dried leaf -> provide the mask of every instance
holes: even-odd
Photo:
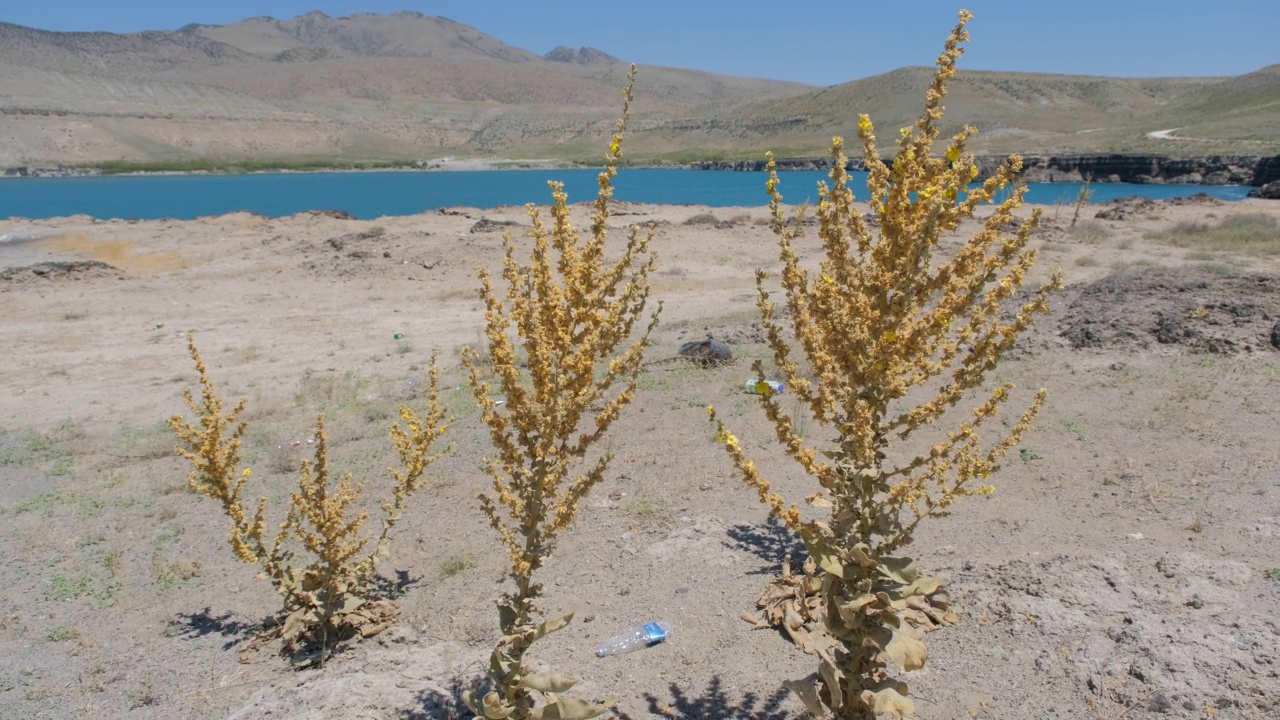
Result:
[[[511,716],[514,712],[514,708],[504,703],[500,695],[496,692],[490,692],[484,698],[480,712],[483,717],[487,720],[503,720]]]
[[[900,630],[893,630],[887,643],[881,645],[884,657],[903,669],[909,671],[916,670],[924,666],[927,659],[927,651],[923,643],[908,633]]]
[[[879,564],[881,572],[895,581],[905,584],[913,583],[919,577],[919,573],[913,566],[913,562],[911,558],[882,557]]]
[[[618,702],[617,698],[612,698],[601,704],[592,704],[579,699],[569,698],[558,698],[554,701],[534,710],[531,714],[532,720],[588,720],[603,714],[612,708]]]
[[[536,626],[532,640],[537,640],[568,625],[575,615],[571,612],[561,617],[546,621]]]
[[[794,693],[800,700],[808,712],[817,717],[826,717],[826,712],[818,694],[816,674],[811,674],[805,678],[793,681],[783,681],[782,685]]]
[[[839,612],[842,620],[848,623],[852,623],[857,615],[861,614],[863,609],[867,606],[873,604],[877,601],[877,597],[872,594],[868,593],[859,596],[854,599],[839,606]]]
[[[903,591],[903,596],[928,596],[933,594],[941,588],[942,584],[939,580],[933,577],[917,577],[908,588]]]
[[[536,690],[542,693],[560,693],[568,691],[577,681],[555,672],[543,672],[526,675],[519,682],[518,687]]]
[[[805,622],[803,618],[791,607],[787,607],[784,612],[783,623],[790,629],[798,629],[804,626]]]
[[[873,714],[877,717],[887,713],[894,720],[901,720],[906,716],[914,713],[914,703],[906,696],[908,692],[907,687],[904,683],[891,680],[886,680],[868,689],[864,689],[860,694],[860,698],[865,705],[871,708]]]
[[[825,659],[819,666],[819,674],[827,688],[827,692],[832,711],[838,712],[843,705],[844,695],[841,682],[846,676],[832,661]]]
[[[806,498],[806,502],[813,507],[828,509],[834,507],[832,502],[820,494],[815,494]]]

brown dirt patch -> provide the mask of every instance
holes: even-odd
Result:
[[[86,255],[99,262],[108,264],[134,275],[140,275],[172,271],[180,268],[183,262],[181,256],[176,253],[137,253],[133,240],[95,240],[85,233],[68,233],[38,240],[33,247],[47,252]]]
[[[1060,322],[1060,332],[1076,348],[1144,350],[1157,345],[1180,346],[1192,351],[1228,354],[1280,349],[1280,276],[1262,274],[1226,276],[1195,267],[1167,268],[1154,267],[1116,273],[1081,288]]]
[[[6,269],[0,272],[0,288],[7,290],[12,286],[41,283],[80,282],[99,279],[124,279],[128,275],[115,266],[95,260],[87,261],[53,261]]]

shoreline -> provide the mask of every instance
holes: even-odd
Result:
[[[356,223],[398,223],[439,216],[457,216],[482,219],[500,216],[517,208],[523,214],[523,205],[507,204],[488,207],[469,205],[452,205],[411,213],[361,217],[338,208],[303,210],[283,215],[267,215],[244,209],[191,217],[96,217],[85,212],[46,217],[0,216],[0,249],[43,241],[61,235],[68,226],[105,228],[118,225],[175,224],[207,225],[231,220],[250,223],[286,223],[309,219],[316,222],[334,221]],[[1100,212],[1109,207],[1127,208],[1135,204],[1169,205],[1174,206],[1203,204],[1232,206],[1256,202],[1261,199],[1247,196],[1236,199],[1225,199],[1202,192],[1165,198],[1151,198],[1135,195],[1088,201],[1083,206]],[[762,210],[763,205],[733,205],[715,206],[697,203],[668,203],[619,200],[615,198],[617,206],[631,208],[624,215],[635,212],[656,213],[691,211],[721,218],[714,226],[731,223],[730,217]],[[1072,203],[1023,202],[1026,211],[1037,210],[1047,213],[1071,209]],[[783,203],[784,210],[793,215],[806,203]],[[570,202],[570,208],[587,208],[593,203],[591,199]],[[534,202],[541,208],[545,209],[546,202]],[[856,202],[866,204],[865,199],[860,198]]]
[[[1125,183],[1133,184],[1260,187],[1280,179],[1280,155],[1215,155],[1184,157],[1144,154],[1106,153],[1066,155],[1024,154],[1022,177],[1028,183],[1089,182],[1100,184]],[[487,172],[560,169],[593,170],[603,166],[553,159],[480,158],[461,159],[448,156],[425,161],[378,166],[374,160],[369,167],[322,166],[308,167],[290,166],[244,168],[227,161],[225,168],[201,169],[143,169],[115,172],[103,167],[40,167],[25,165],[0,169],[0,179],[238,175],[397,172]],[[667,169],[762,172],[767,161],[757,160],[704,160],[681,163],[643,162],[622,165],[620,169]],[[778,158],[776,167],[781,171],[829,170],[829,157],[812,157]],[[1003,155],[978,155],[979,178],[987,177],[1008,158]],[[846,167],[849,171],[865,170],[865,161],[851,157]]]

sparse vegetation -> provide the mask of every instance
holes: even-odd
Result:
[[[63,642],[79,638],[79,632],[72,628],[59,627],[53,630],[48,633],[45,638],[47,642]]]
[[[442,574],[446,577],[452,577],[464,571],[476,567],[477,561],[474,555],[466,554],[468,555],[455,556],[448,558],[441,563],[440,567]]]
[[[687,218],[682,225],[693,226],[708,225],[713,226],[717,225],[720,221],[713,213],[700,213]]]
[[[1199,252],[1226,252],[1265,256],[1280,255],[1280,221],[1270,216],[1259,213],[1233,215],[1213,224],[1188,221],[1179,222],[1167,231],[1147,234],[1147,238]]]
[[[249,157],[231,158],[205,158],[201,157],[145,161],[113,160],[79,166],[97,170],[105,175],[114,175],[138,173],[200,173],[241,174],[257,172],[288,171],[367,170],[413,168],[418,164],[415,160],[375,160],[353,161],[336,158],[253,158]]]
[[[1076,224],[1073,218],[1073,223],[1068,232],[1072,239],[1087,245],[1096,245],[1110,238],[1113,234],[1110,227],[1102,221],[1087,219]]]
[[[971,238],[948,258],[934,259],[941,238],[1012,183],[1021,165],[1014,156],[979,187],[968,189],[979,170],[965,145],[977,131],[967,127],[952,137],[941,157],[932,155],[949,80],[953,78],[971,14],[962,11],[926,96],[926,111],[912,127],[903,128],[892,164],[881,162],[870,118],[862,114],[857,124],[869,174],[867,186],[877,234],[854,206],[841,138],[831,143],[831,186],[821,185],[816,213],[824,255],[817,270],[805,270],[793,244],[804,228],[803,216],[787,224],[772,156],[767,186],[783,263],[781,281],[798,350],[813,369],[814,379],[802,375],[773,303],[765,271],[757,271],[758,304],[777,368],[812,418],[837,438],[820,452],[794,431],[794,422],[765,382],[763,364],[756,362],[760,400],[784,450],[821,487],[805,502],[830,513],[827,520],[804,520],[798,507],[777,494],[710,406],[707,411],[739,474],[778,519],[802,538],[809,555],[804,574],[783,573],[761,597],[761,605],[781,604],[785,610],[766,613],[803,651],[818,656],[818,670],[803,680],[785,683],[814,715],[849,720],[872,720],[885,715],[900,718],[915,711],[906,684],[890,676],[889,666],[915,671],[927,661],[921,634],[954,620],[938,580],[924,575],[901,552],[924,519],[946,515],[959,498],[995,492],[986,481],[1025,433],[1045,400],[1044,389],[993,445],[983,446],[979,433],[1011,397],[1011,382],[988,389],[957,427],[930,440],[925,432],[974,393],[1063,281],[1058,273],[1010,313],[1003,313],[1025,282],[1037,255],[1027,244],[1040,219],[1038,210],[1007,234],[1026,187],[1017,185]],[[914,389],[923,402],[898,412],[890,411]]]

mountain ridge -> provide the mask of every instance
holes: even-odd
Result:
[[[0,23],[0,166],[233,158],[407,160],[449,156],[593,159],[613,128],[628,63],[596,48],[559,46],[540,56],[456,21],[409,11],[387,15],[362,13],[336,18],[314,11],[285,20],[262,16],[224,25],[190,24],[173,31],[63,33]],[[982,131],[972,146],[977,151],[999,153],[1155,152],[1185,156],[1218,153],[1280,153],[1280,64],[1239,76],[1224,78],[1122,78],[963,70],[951,84],[945,132],[970,122]],[[931,68],[905,68],[828,87],[722,75],[691,69],[641,66],[628,149],[632,158],[671,162],[757,158],[768,148],[780,155],[820,156],[834,135],[852,136],[857,113],[868,112],[883,135],[915,120]],[[1177,134],[1150,135],[1176,127]]]

